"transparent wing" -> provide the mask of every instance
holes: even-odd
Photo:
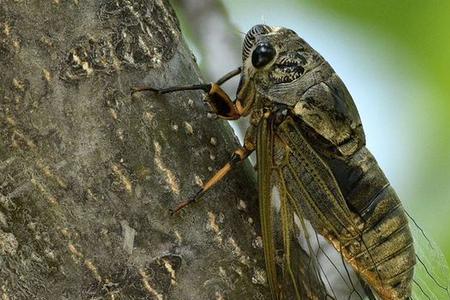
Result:
[[[449,267],[443,254],[439,247],[422,229],[408,213],[410,220],[410,226],[414,241],[414,246],[416,254],[417,262],[414,273],[412,292],[412,300],[450,299],[449,286],[450,286]]]

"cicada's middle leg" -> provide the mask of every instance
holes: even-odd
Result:
[[[157,89],[150,87],[141,87],[132,89],[132,94],[144,91],[151,91],[160,94],[164,94],[178,91],[193,90],[202,90],[207,93],[206,100],[213,112],[220,118],[228,120],[235,120],[240,118],[241,116],[235,104],[220,86],[228,80],[241,73],[241,68],[238,68],[228,73],[214,83],[189,85],[185,86],[178,86],[161,89]],[[235,150],[230,160],[217,172],[207,182],[200,190],[187,200],[179,204],[171,213],[175,213],[197,200],[207,192],[212,187],[222,179],[240,162],[246,159],[255,149],[254,142],[246,141],[243,148],[241,147]]]
[[[211,188],[221,180],[240,162],[244,160],[252,153],[254,149],[249,149],[245,147],[238,148],[233,154],[229,161],[218,171],[207,181],[201,189],[190,198],[185,201],[180,203],[176,208],[172,210],[172,214],[177,212],[192,203],[196,201],[201,197]]]

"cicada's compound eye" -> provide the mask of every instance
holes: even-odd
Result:
[[[252,54],[252,63],[255,68],[259,68],[263,67],[269,63],[275,57],[276,53],[275,49],[268,43],[262,43],[257,46],[254,50]]]

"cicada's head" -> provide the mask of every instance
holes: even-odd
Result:
[[[277,85],[289,83],[298,79],[304,74],[318,65],[324,59],[292,30],[281,27],[273,27],[265,25],[256,25],[249,30],[244,39],[242,55],[243,65],[241,76],[241,81],[238,89],[237,98],[237,105],[240,113],[244,115],[248,114],[252,107],[254,100],[256,91],[266,91]]]

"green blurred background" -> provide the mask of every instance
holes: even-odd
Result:
[[[243,34],[254,25],[260,23],[288,27],[294,30],[307,41],[327,59],[346,84],[358,107],[366,134],[368,147],[373,153],[410,213],[416,220],[440,246],[450,262],[450,122],[450,1],[338,1],[334,0],[308,1],[297,0],[259,1],[225,0],[220,10],[237,29],[229,28],[230,32],[242,40]],[[211,70],[213,62],[204,60],[208,46],[202,45],[198,33],[192,27],[192,15],[186,14],[182,4],[176,3],[183,27],[205,73],[217,76]],[[227,63],[226,53],[216,53],[219,72],[225,73],[235,67],[236,62]],[[217,40],[210,39],[212,44],[231,43],[229,39]],[[240,56],[240,43],[233,51],[223,46],[224,52],[236,51]]]

